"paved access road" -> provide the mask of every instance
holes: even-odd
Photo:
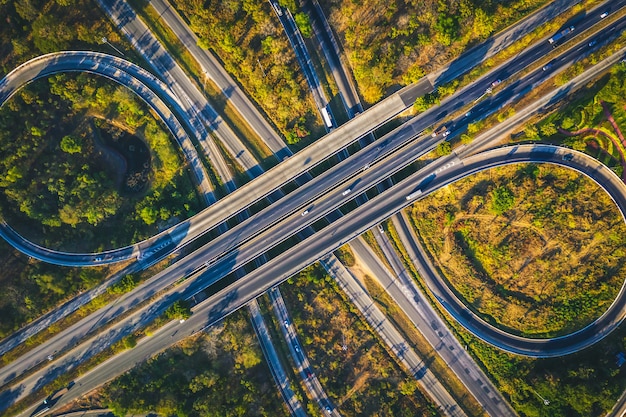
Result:
[[[199,159],[191,141],[179,119],[189,128],[193,130],[184,117],[179,117],[184,114],[178,100],[164,83],[145,70],[125,60],[112,56],[95,52],[70,51],[44,55],[24,63],[4,77],[0,82],[0,106],[24,85],[34,80],[61,72],[88,72],[108,78],[130,89],[141,98],[159,115],[181,147],[192,166],[192,170],[204,193],[212,193],[210,183],[202,169],[196,169]],[[95,254],[63,252],[47,249],[25,240],[5,223],[0,224],[0,234],[11,244],[29,256],[48,262],[66,266],[89,266],[124,261],[141,255],[141,244],[126,247]],[[151,242],[167,240],[167,232],[156,237]],[[170,107],[179,112],[176,116]],[[150,246],[144,242],[142,246]]]
[[[404,268],[397,256],[389,260],[398,279],[394,278],[365,243],[357,240],[354,246],[358,248],[358,255],[365,261],[381,284],[416,327],[459,379],[490,415],[495,416],[514,416],[515,413],[504,398],[481,369],[465,350],[464,347],[446,325],[438,313],[431,305]],[[398,233],[405,246],[405,231],[396,221],[400,214],[391,217]],[[390,243],[385,235],[385,239],[393,256],[396,252],[390,247]]]
[[[163,233],[163,240],[147,242],[142,246],[148,258],[166,253],[176,247],[189,242],[225,221],[228,216],[234,216],[288,182],[317,165],[331,155],[370,132],[410,106],[416,98],[431,90],[432,86],[426,79],[399,91],[366,111],[312,145],[270,170],[219,201],[192,218]],[[551,51],[551,47],[546,41],[527,49],[488,76],[484,77],[445,100],[437,109],[437,115],[432,114],[434,109],[412,119],[411,124],[425,127],[433,125],[457,108],[482,96],[495,77],[505,79]],[[472,110],[472,117],[463,122],[469,122],[480,116],[493,111],[506,102],[520,97],[549,74],[539,70],[534,73],[533,79],[526,79],[525,83],[515,82],[507,96],[498,95],[500,103],[483,101]],[[573,60],[588,53],[587,42],[584,41],[554,62],[554,67],[569,65]],[[603,11],[599,9],[589,14],[578,28],[582,30],[600,20],[599,14]],[[615,30],[604,33],[597,37],[599,43],[623,30],[624,23],[623,19],[614,26]],[[611,7],[616,8],[626,4],[626,0],[620,0]],[[104,262],[104,257],[94,254],[92,260],[99,258]],[[197,157],[190,160],[200,163]],[[384,141],[381,146],[388,146]]]
[[[401,128],[399,133],[401,134],[405,133],[410,135],[414,135],[414,134],[418,132],[416,132],[408,131],[413,129],[407,129],[406,127],[402,129]],[[376,173],[375,175],[380,178],[380,173]],[[376,170],[374,169],[370,170],[372,171],[367,170],[370,172],[374,172]],[[373,168],[375,168],[374,166]]]
[[[299,417],[306,417],[306,413],[300,401],[293,391],[289,380],[276,351],[261,312],[257,301],[253,300],[248,304],[248,308],[251,318],[252,324],[259,340],[260,345],[272,374],[286,405],[289,409],[292,416]]]
[[[321,263],[331,277],[336,280],[339,286],[345,293],[350,300],[359,310],[369,324],[380,336],[388,347],[409,372],[413,376],[417,379],[422,389],[431,399],[446,415],[458,417],[466,415],[458,404],[419,356],[415,352],[410,345],[374,302],[365,288],[351,274],[347,269],[333,254],[323,259]],[[356,239],[351,244],[360,240]]]

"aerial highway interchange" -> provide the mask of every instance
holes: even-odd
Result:
[[[180,297],[188,298],[208,285],[261,255],[285,239],[299,232],[387,178],[433,148],[443,139],[442,135],[423,134],[424,130],[435,125],[462,105],[480,98],[495,78],[506,80],[545,54],[546,43],[540,43],[526,50],[513,61],[482,78],[440,105],[411,120],[371,145],[323,173],[264,210],[258,213],[173,265],[124,298],[133,304],[142,299],[141,292],[151,294],[168,287],[183,276],[188,278],[183,284],[172,289],[168,297],[151,307],[153,315],[163,310],[168,301]],[[300,270],[408,205],[407,192],[419,189],[424,195],[479,170],[503,164],[527,162],[545,162],[568,166],[594,178],[613,198],[624,214],[624,185],[611,171],[598,169],[598,163],[580,153],[565,161],[563,149],[529,145],[513,149],[502,149],[474,155],[453,155],[435,163],[382,193],[386,198],[373,198],[328,227],[317,231],[286,253],[277,256],[256,270],[215,294],[194,309],[194,315],[181,326],[180,336],[194,332],[217,321]],[[310,147],[292,156],[273,169],[210,206],[194,218],[163,233],[168,251],[196,238],[280,187],[365,135],[411,105],[416,97],[432,90],[432,85],[427,80],[395,94],[334,131]],[[470,315],[458,300],[448,293],[440,295],[458,320],[475,333],[504,349],[527,355],[550,356],[568,353],[594,342],[616,326],[623,318],[622,301],[619,297],[604,316],[596,322],[601,331],[591,326],[567,338],[544,341],[527,341],[484,327],[485,323]],[[174,136],[182,128],[164,108],[159,98],[167,97],[169,89],[148,73],[112,57],[95,54],[68,53],[53,55],[45,59],[58,63],[58,67],[50,66],[50,73],[61,71],[87,71],[99,73],[135,87],[137,92],[157,103],[153,106],[166,121]],[[159,250],[150,251],[150,245],[163,245],[163,237],[126,248],[98,254],[68,254],[37,247],[14,234],[13,244],[28,254],[53,263],[84,266],[123,260],[145,253],[163,255]],[[539,68],[486,98],[472,109],[472,115],[486,114],[521,96],[548,75]],[[49,348],[55,343],[52,339],[50,345],[34,351],[30,361],[20,361],[21,369],[10,366],[0,369],[5,384],[49,355]],[[554,70],[566,66],[588,52],[587,41],[583,40],[554,59]],[[596,35],[599,43],[622,31],[625,23],[622,18],[612,30]],[[453,136],[459,134],[470,120],[462,117],[450,124]],[[98,322],[86,324],[84,330],[108,320],[104,317],[99,317]],[[171,95],[169,104],[180,107],[180,100]],[[68,342],[59,340],[53,349],[60,350]],[[21,79],[12,91],[29,81],[28,77]],[[135,350],[137,355],[149,355],[150,350]],[[65,336],[80,341],[79,332]],[[83,382],[80,387],[85,393],[90,383]],[[165,343],[170,341],[154,339],[154,343]],[[348,188],[352,191],[348,196],[343,193]],[[588,27],[596,22],[590,17]]]

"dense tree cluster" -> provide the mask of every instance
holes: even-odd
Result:
[[[96,2],[89,0],[6,0],[0,2],[0,14],[2,21],[0,28],[0,77],[7,73],[19,64],[39,54],[71,49],[98,49],[102,43],[102,37],[106,36],[112,42],[118,43],[122,40],[112,24],[101,12]]]

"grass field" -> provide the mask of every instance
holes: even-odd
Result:
[[[532,336],[549,336],[567,333],[580,328],[601,314],[614,299],[626,275],[623,257],[626,252],[625,227],[620,214],[608,195],[589,179],[571,171],[550,166],[526,164],[495,169],[456,183],[415,204],[411,210],[413,222],[448,282],[475,311],[492,323],[520,334]]]

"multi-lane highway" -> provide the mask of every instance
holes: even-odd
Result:
[[[315,206],[313,211],[316,212],[318,209],[317,205],[316,208]],[[374,168],[373,170],[374,167],[372,167],[372,172],[374,172]],[[380,175],[380,172],[378,172],[377,175]],[[416,133],[414,132],[409,132],[412,133]],[[364,183],[363,183],[364,185],[366,184]],[[408,131],[407,133],[409,133]],[[337,194],[339,194],[338,192]],[[300,217],[302,217],[301,215]],[[406,129],[406,128],[405,127],[405,129]],[[412,129],[411,128],[411,130],[412,130]],[[372,147],[372,149],[373,149],[373,148]],[[371,150],[371,149],[370,148],[370,150]],[[406,204],[406,203],[405,202],[405,204]],[[297,216],[296,215],[296,217],[297,217]],[[346,217],[347,217],[347,216],[346,215]]]
[[[260,138],[281,161],[292,153],[280,137],[254,105],[220,64],[210,51],[204,50],[198,46],[198,38],[190,29],[172,6],[165,0],[150,0],[151,4],[159,14],[160,18],[170,27],[178,39],[191,54],[200,65],[205,75],[214,81],[225,97],[239,113]]]
[[[377,306],[361,283],[357,281],[340,261],[334,255],[330,255],[320,262],[332,278],[336,280],[339,286],[358,309],[372,328],[376,330],[388,347],[411,374],[417,379],[425,393],[442,409],[446,415],[458,417],[466,415],[454,399],[425,363],[423,359],[418,356],[407,341]]]
[[[379,222],[407,205],[406,194],[408,190],[415,189],[431,173],[421,172],[413,175],[385,192],[384,197],[374,198],[345,216],[333,227],[327,227],[299,243],[241,279],[212,295],[194,308],[194,313],[191,318],[181,325],[177,334],[189,334],[214,323],[270,288],[287,279],[297,271],[359,235]],[[589,157],[578,154],[569,161],[562,158],[572,150],[543,145],[521,145],[514,147],[508,147],[482,154],[485,161],[490,161],[486,166],[471,165],[477,170],[503,164],[530,162],[541,163],[554,163],[587,172],[590,163],[595,170],[600,164]],[[578,334],[550,341],[542,340],[527,340],[536,346],[526,353],[545,356],[547,344],[557,354],[587,346],[598,337],[592,328],[582,333],[593,333],[591,339],[583,339]],[[464,176],[464,163],[459,161],[454,164],[455,169],[449,168],[441,173],[423,190],[428,193]],[[111,361],[106,373],[112,374],[116,360],[125,365],[118,369],[124,369],[139,357],[146,354],[143,350],[135,352],[136,348]],[[617,176],[605,167],[591,173],[597,179],[610,184]],[[163,342],[153,336],[144,342],[153,348]],[[614,305],[623,308],[626,303],[624,290]],[[81,393],[80,387],[67,394],[67,400]],[[164,337],[170,337],[171,331],[166,328]],[[610,321],[609,328],[618,322]],[[607,319],[606,314],[598,323]]]
[[[432,86],[426,79],[394,94],[329,134],[303,151],[299,152],[261,176],[246,184],[192,218],[162,233],[163,240],[145,242],[143,246],[151,256],[150,248],[166,243],[161,253],[166,253],[176,247],[171,242],[184,244],[220,224],[228,217],[238,214],[255,202],[265,197],[280,187],[365,135],[410,106],[417,97],[431,90]],[[528,66],[551,51],[551,46],[545,41],[525,50],[512,60],[442,102],[435,113],[434,109],[411,120],[412,125],[419,125],[421,129],[434,125],[442,118],[464,105],[472,102],[483,95],[494,79],[505,80]],[[539,70],[532,73],[532,78],[526,77],[524,82],[516,81],[507,90],[506,94],[499,94],[492,99],[481,101],[472,111],[472,117],[462,121],[467,123],[484,114],[493,111],[507,102],[521,97],[544,79],[554,73]],[[581,41],[577,46],[553,61],[554,72],[560,67],[564,67],[588,52],[587,41]],[[604,32],[596,37],[599,43],[618,34],[623,30],[624,19],[614,25],[614,30]],[[580,31],[600,20],[601,10],[589,14],[579,26]],[[91,259],[101,258],[100,264],[117,260],[116,256],[108,257],[94,254]],[[383,142],[383,153],[392,148]],[[620,0],[613,7],[621,7],[626,1]],[[36,257],[46,260],[45,255],[35,253]],[[78,265],[85,264],[78,260]]]
[[[366,161],[371,161],[382,151],[376,146],[370,146],[352,158],[340,164],[285,198],[282,204],[271,210],[257,214],[247,223],[243,223],[228,234],[222,235],[220,242],[212,242],[209,247],[201,250],[160,274],[133,293],[128,294],[120,303],[125,302],[132,304],[143,298],[135,294],[149,294],[172,283],[180,277],[203,266],[219,255],[229,250],[232,244],[237,244],[241,239],[232,240],[233,236],[241,236],[246,227],[253,232],[247,236],[255,236],[259,230],[263,230],[264,224],[272,224],[271,218],[280,219],[289,213],[298,212],[298,207],[302,207],[299,199],[305,196],[317,196],[334,186],[337,176],[342,173],[341,179],[347,175],[354,175]],[[360,181],[355,186],[353,196],[384,178],[411,161],[424,152],[433,147],[438,139],[434,138],[422,142],[418,141],[403,149],[401,153],[389,158],[387,163],[374,165],[353,181]],[[232,268],[257,256],[269,247],[266,242],[274,240],[278,234],[274,231],[256,236],[257,249],[244,251],[250,255],[244,256],[244,252],[234,253],[224,261]],[[293,233],[307,226],[321,216],[325,215],[329,211],[319,211],[324,207],[320,206],[312,207],[312,212],[306,216],[293,215],[284,224],[291,225],[281,229]],[[392,148],[400,138],[404,140],[415,136],[414,126],[409,124],[382,141]],[[347,199],[340,196],[341,190],[333,194],[337,201],[326,210],[333,210]],[[40,357],[33,357],[31,363],[39,363],[51,352],[43,349],[38,353]],[[114,311],[105,311],[97,313],[113,316]],[[261,227],[259,229],[250,228],[250,223]],[[76,334],[72,339],[78,340],[82,337]],[[28,360],[19,364],[26,367]],[[86,330],[92,327],[86,325]]]

